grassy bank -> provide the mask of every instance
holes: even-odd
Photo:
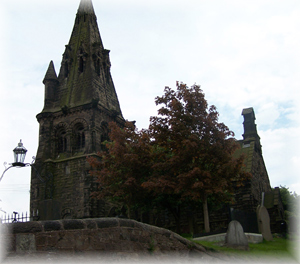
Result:
[[[244,259],[252,259],[253,257],[258,258],[270,258],[279,260],[280,259],[285,259],[296,260],[293,249],[296,247],[295,241],[275,236],[273,241],[265,241],[265,239],[262,243],[256,244],[249,244],[249,249],[248,251],[230,248],[223,245],[224,244],[219,242],[197,241],[193,241],[202,245],[207,248],[211,249],[211,250],[220,252],[229,256],[240,257]]]

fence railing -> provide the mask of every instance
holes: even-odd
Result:
[[[7,223],[24,222],[35,221],[39,220],[38,211],[34,212],[34,211],[29,214],[28,212],[19,214],[18,212],[13,212],[11,215],[9,214],[2,215],[0,218],[0,223]]]

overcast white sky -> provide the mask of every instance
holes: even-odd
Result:
[[[272,187],[283,185],[300,194],[299,164],[300,164],[299,144],[300,126],[300,82],[299,78],[300,68],[300,0],[225,1],[191,0],[93,0],[94,7],[104,47],[111,50],[112,75],[124,117],[130,120],[136,120],[138,128],[147,128],[150,115],[156,115],[155,96],[162,95],[165,86],[175,87],[176,81],[181,81],[189,85],[200,84],[210,105],[215,104],[220,114],[220,120],[235,132],[237,140],[242,138],[243,128],[242,108],[253,107],[256,115],[256,122],[263,149],[263,154]],[[21,138],[28,151],[26,161],[31,163],[31,157],[36,155],[38,143],[38,124],[35,117],[43,108],[44,88],[42,82],[50,61],[53,60],[58,74],[65,46],[69,41],[80,0],[55,0],[49,1],[12,0],[1,1],[0,8],[1,41],[0,52],[0,109],[2,126],[1,133],[0,163],[13,161],[13,150]],[[13,211],[24,212],[29,210],[29,196],[30,168],[11,168],[5,175],[0,184],[0,208],[9,213]]]

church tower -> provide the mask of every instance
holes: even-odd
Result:
[[[48,220],[70,218],[77,218],[100,217],[102,213],[101,204],[93,200],[90,196],[95,187],[94,181],[89,174],[89,166],[86,160],[87,156],[94,155],[101,150],[102,144],[108,137],[108,122],[115,121],[122,127],[124,121],[111,75],[110,68],[109,50],[104,49],[97,24],[97,20],[91,0],[81,0],[76,17],[74,27],[69,42],[65,47],[58,77],[53,62],[51,61],[43,81],[45,89],[44,109],[36,116],[39,123],[39,143],[35,165],[32,169],[30,203],[31,211],[39,211],[40,220]]]

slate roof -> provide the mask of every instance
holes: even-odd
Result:
[[[252,168],[253,160],[253,156],[255,149],[255,141],[251,141],[251,142],[245,144],[244,141],[245,140],[239,140],[238,143],[240,144],[240,148],[234,152],[234,157],[240,157],[243,153],[245,156],[245,171],[247,172],[251,172]]]

